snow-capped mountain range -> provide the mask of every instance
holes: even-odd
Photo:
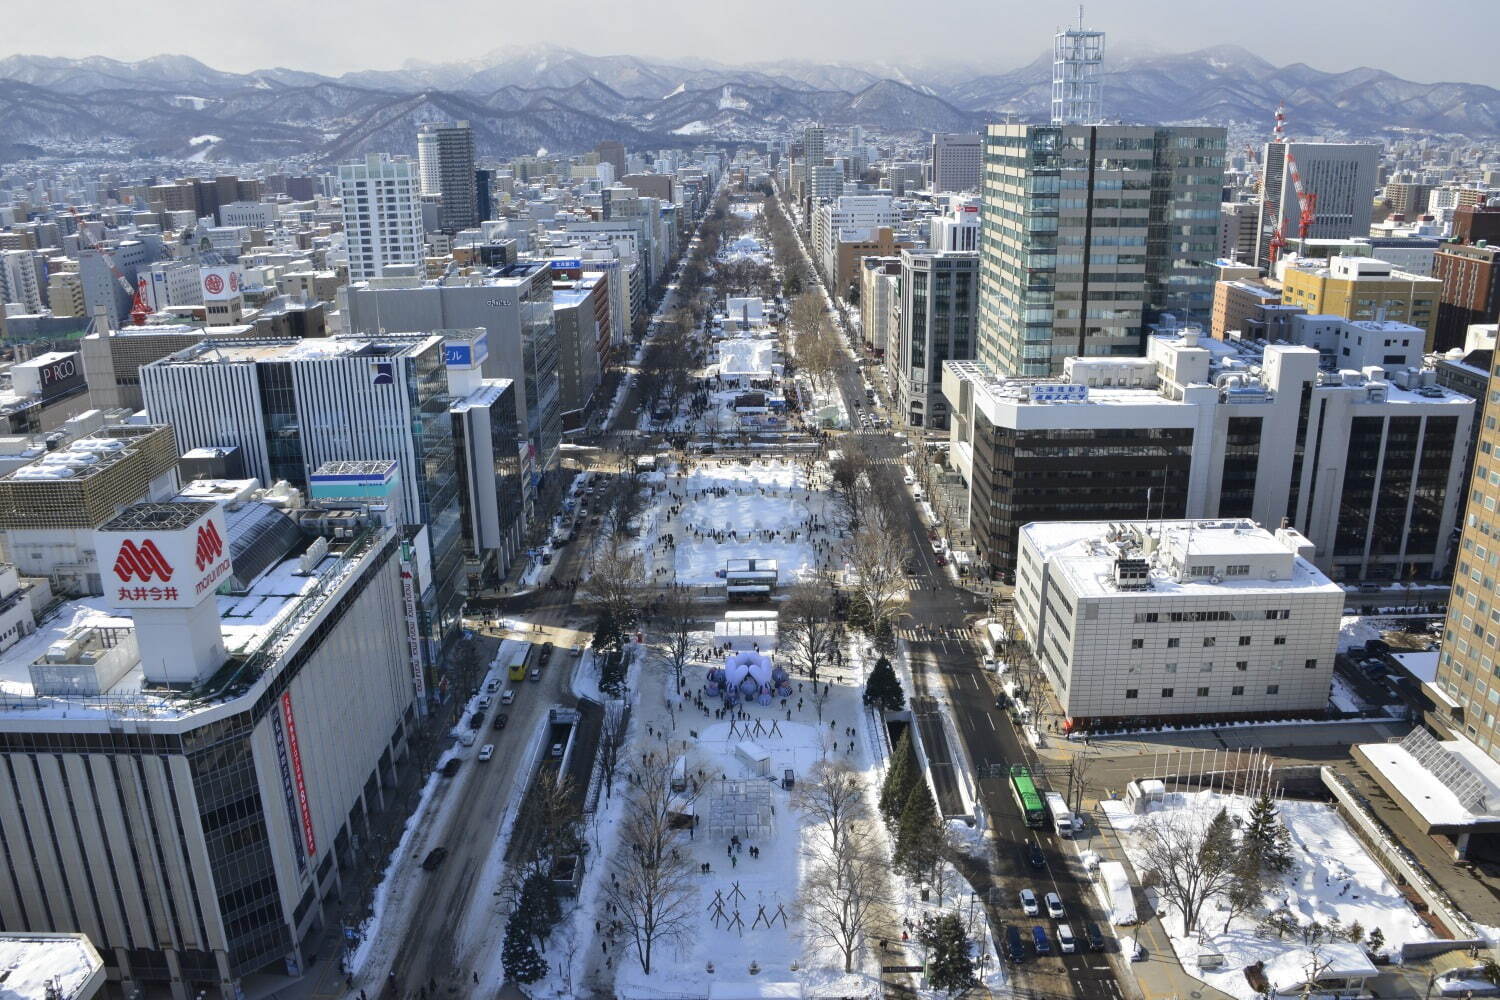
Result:
[[[316,164],[376,151],[412,152],[418,122],[467,118],[474,127],[480,155],[506,156],[546,149],[583,150],[608,137],[636,146],[772,135],[804,121],[906,133],[973,130],[992,120],[1045,118],[1050,94],[1050,59],[1044,55],[1028,65],[999,73],[952,66],[923,69],[782,61],[732,67],[702,62],[659,62],[631,56],[595,56],[552,45],[501,49],[480,59],[445,63],[410,62],[399,69],[350,72],[336,78],[279,67],[242,74],[216,70],[191,57],[167,54],[129,63],[99,56],[77,59],[17,55],[0,59],[0,160],[41,153],[83,152],[241,161],[299,157]],[[1110,57],[1103,78],[1106,115],[1124,121],[1268,125],[1275,106],[1284,101],[1296,134],[1374,135],[1391,128],[1482,136],[1500,135],[1500,90],[1464,83],[1417,84],[1373,68],[1329,74],[1299,63],[1279,68],[1235,45],[1185,53]],[[187,139],[204,134],[219,138],[206,148]]]

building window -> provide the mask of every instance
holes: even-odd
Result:
[[[1274,609],[1265,611],[1265,616],[1267,620],[1285,620],[1290,618],[1290,609]]]
[[[1204,637],[1202,641],[1203,647],[1212,647],[1216,645],[1216,637],[1209,636],[1211,637]]]
[[[1175,674],[1178,670],[1178,664],[1174,662],[1164,664],[1164,672],[1171,674]]]
[[[1233,696],[1242,696],[1244,693],[1244,686],[1240,685],[1234,685],[1231,692]]]
[[[1127,699],[1136,699],[1138,696],[1138,689],[1126,689],[1124,696]]]
[[[1315,658],[1310,658],[1306,660],[1304,665],[1306,669],[1316,669],[1319,661]]]
[[[1167,639],[1167,648],[1178,648],[1180,645],[1180,638],[1173,637]]]
[[[1279,692],[1279,685],[1273,684],[1266,687],[1266,695],[1277,695]]]
[[[1174,697],[1174,688],[1168,687],[1161,689],[1161,697],[1165,699]]]
[[[1144,647],[1144,638],[1133,638],[1131,641],[1131,649],[1140,649]]]
[[[1210,687],[1197,687],[1197,697],[1207,697],[1210,692]]]
[[[1243,635],[1238,638],[1238,646],[1250,646],[1252,641],[1252,636],[1243,636]]]
[[[1204,661],[1200,668],[1200,672],[1212,672],[1214,668],[1214,665],[1212,661]]]
[[[1287,637],[1283,635],[1275,636],[1272,643],[1275,645],[1285,645],[1287,641]]]
[[[1244,576],[1249,574],[1250,570],[1250,566],[1246,564],[1238,564],[1236,565],[1226,565],[1225,570],[1225,576]]]
[[[1241,660],[1236,662],[1235,666],[1237,671],[1244,672],[1248,671],[1248,661]]]

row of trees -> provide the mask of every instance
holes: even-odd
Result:
[[[553,875],[561,859],[573,857],[581,864],[587,848],[577,798],[567,778],[555,783],[537,782],[529,789],[521,810],[525,832],[535,839],[528,860],[512,869],[500,889],[512,905],[502,948],[502,961],[507,978],[522,984],[534,982],[547,973],[547,964],[540,954],[562,917],[561,904],[554,887]]]

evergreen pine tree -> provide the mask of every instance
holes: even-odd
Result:
[[[892,760],[881,789],[879,808],[888,825],[894,828],[909,797],[917,766],[909,731],[904,732],[893,751]]]
[[[519,984],[530,984],[543,977],[547,971],[547,964],[538,953],[531,938],[520,921],[513,916],[507,926],[502,954],[503,966],[508,979]]]
[[[1243,849],[1251,856],[1257,860],[1262,871],[1270,873],[1283,874],[1289,870],[1292,862],[1290,838],[1269,793],[1263,793],[1252,805],[1243,836]]]
[[[919,933],[919,939],[928,949],[927,976],[930,987],[954,995],[977,984],[974,967],[962,921],[957,913],[946,913],[936,919],[926,918]]]
[[[905,705],[905,697],[899,680],[889,660],[882,656],[874,666],[867,680],[864,697],[865,702],[888,711],[901,711]]]
[[[940,832],[935,804],[926,783],[918,775],[902,811],[897,829],[894,862],[897,869],[914,878],[925,879],[930,875],[939,858]]]
[[[541,871],[535,871],[527,877],[523,883],[517,907],[511,918],[512,923],[519,922],[529,937],[546,942],[561,917],[561,906],[550,880]]]

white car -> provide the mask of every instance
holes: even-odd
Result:
[[[478,760],[482,762],[487,762],[493,757],[495,746],[487,743],[482,746],[478,754]]]
[[[903,474],[903,483],[909,486],[914,485],[915,480],[913,475],[909,473]]]
[[[1064,908],[1059,895],[1055,892],[1050,892],[1045,895],[1044,900],[1049,916],[1054,919],[1062,919],[1065,914]]]
[[[1020,891],[1019,896],[1019,900],[1024,914],[1028,916],[1038,916],[1040,911],[1038,901],[1035,892],[1028,888]]]

